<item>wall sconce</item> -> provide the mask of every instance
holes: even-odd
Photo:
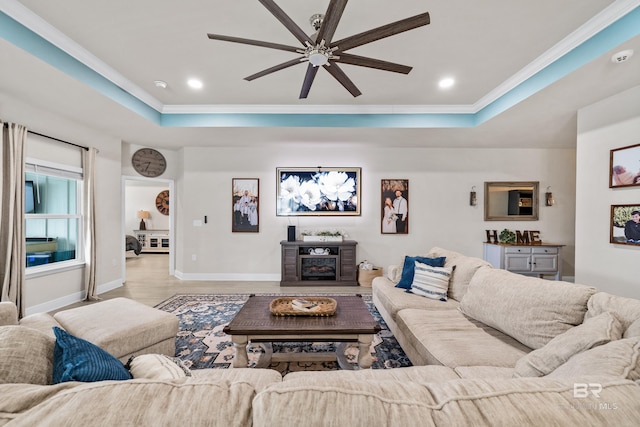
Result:
[[[553,195],[551,191],[551,187],[547,187],[547,191],[545,194],[545,205],[548,206],[553,206],[555,203],[555,199],[554,201]]]
[[[141,219],[139,227],[139,230],[146,230],[146,225],[144,221],[144,219],[149,219],[150,217],[150,213],[149,211],[139,210],[137,213],[137,218]]]
[[[470,193],[470,206],[476,206],[477,204],[477,194],[475,190],[475,186],[472,186],[472,189]]]

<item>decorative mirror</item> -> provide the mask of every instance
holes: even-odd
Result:
[[[485,192],[484,196],[485,214],[485,221],[533,221],[538,220],[539,190],[539,182],[485,182]]]

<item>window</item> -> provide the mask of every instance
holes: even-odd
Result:
[[[26,263],[27,271],[47,270],[53,268],[83,261],[82,244],[82,170],[72,166],[60,165],[37,161],[39,163],[27,163],[25,177],[25,225],[26,247]]]

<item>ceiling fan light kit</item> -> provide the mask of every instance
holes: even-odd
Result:
[[[347,50],[426,25],[430,24],[430,17],[428,12],[385,25],[336,41],[332,40],[348,0],[331,0],[325,13],[311,15],[310,22],[316,32],[309,36],[272,0],[258,0],[262,5],[291,32],[304,47],[302,48],[263,41],[213,34],[208,34],[209,39],[263,47],[293,52],[304,56],[266,69],[244,78],[250,81],[303,62],[309,62],[300,93],[300,99],[306,99],[320,65],[326,70],[346,89],[355,97],[362,93],[337,64],[342,63],[404,74],[408,74],[412,67],[371,58],[344,53]]]

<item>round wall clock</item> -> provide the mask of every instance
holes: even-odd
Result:
[[[164,215],[169,215],[169,190],[164,190],[157,195],[156,200],[156,206],[159,212]]]
[[[135,152],[132,157],[132,164],[135,170],[140,174],[147,177],[156,177],[165,172],[167,164],[166,160],[163,154],[156,150],[151,148],[142,148]]]

